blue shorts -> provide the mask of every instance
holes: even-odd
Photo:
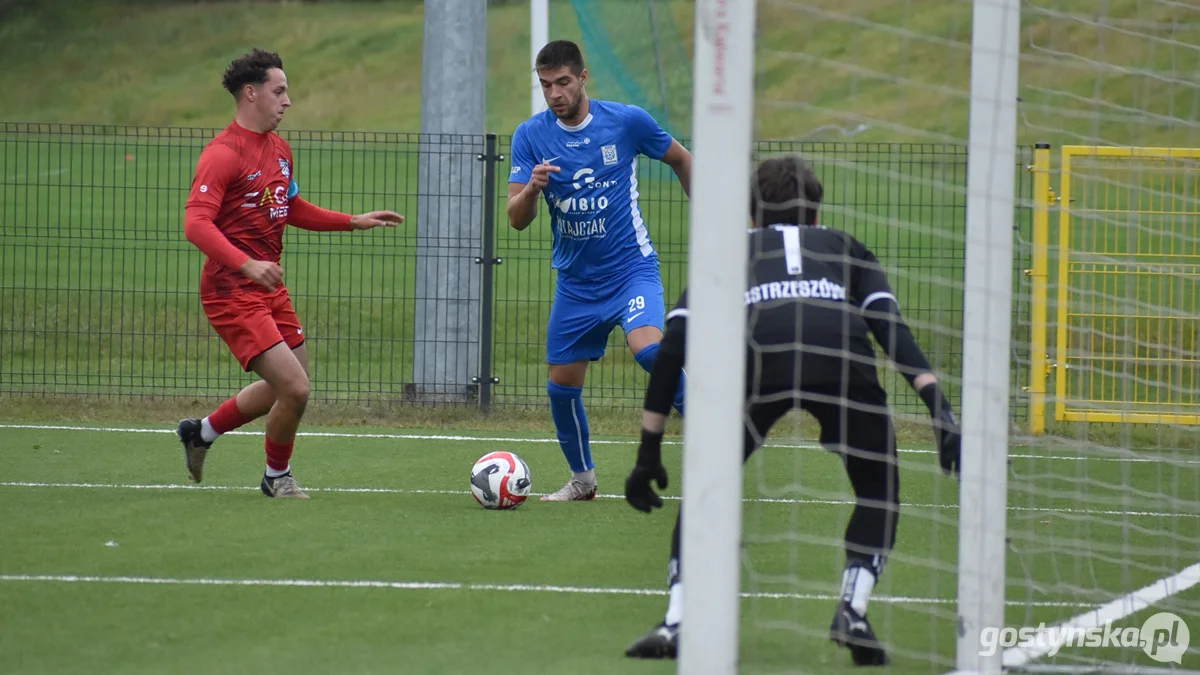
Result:
[[[597,360],[605,354],[608,338],[613,328],[620,326],[626,334],[645,325],[663,329],[665,315],[664,292],[657,266],[648,266],[602,285],[594,286],[573,281],[565,283],[560,276],[548,324],[547,343],[547,362],[555,366],[586,360]]]

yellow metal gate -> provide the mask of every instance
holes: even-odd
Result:
[[[1057,266],[1057,332],[1054,363],[1056,420],[1127,423],[1200,424],[1200,363],[1196,353],[1200,324],[1200,149],[1179,149],[1064,146],[1061,151],[1057,256],[1035,245],[1035,257],[1042,256],[1041,271],[1048,270],[1048,255]],[[1034,432],[1039,430],[1035,412]]]

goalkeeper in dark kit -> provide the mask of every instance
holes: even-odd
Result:
[[[958,475],[962,439],[954,414],[926,358],[901,315],[899,303],[878,260],[865,245],[846,233],[816,224],[824,189],[814,172],[796,155],[762,161],[752,177],[748,284],[744,459],[760,447],[773,424],[794,407],[805,410],[819,423],[821,445],[841,455],[857,501],[845,532],[845,563],[841,594],[831,625],[830,640],[848,649],[856,665],[886,665],[889,659],[867,619],[867,604],[895,542],[899,512],[899,480],[894,428],[879,378],[872,336],[929,408],[943,472]],[[645,396],[642,436],[637,461],[626,482],[626,499],[634,508],[648,512],[663,505],[651,484],[667,487],[667,473],[661,462],[661,445],[666,421],[684,365],[688,309],[686,289],[667,317],[666,330]],[[626,650],[629,657],[675,658],[682,614],[680,523],[676,520],[669,564],[669,605],[664,621]]]

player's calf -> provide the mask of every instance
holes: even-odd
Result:
[[[543,497],[541,501],[588,501],[596,499],[597,487],[590,449],[590,434],[587,417],[582,401],[582,386],[569,386],[550,380],[547,384],[547,390],[550,400],[552,417],[554,421],[560,446],[572,472],[572,478],[558,491]],[[562,374],[552,372],[552,376]]]
[[[252,364],[256,371],[270,386],[276,400],[267,417],[265,447],[267,463],[263,491],[273,496],[282,496],[268,489],[271,481],[289,475],[291,458],[296,434],[310,395],[310,385],[305,366],[285,343],[279,343],[256,358]]]

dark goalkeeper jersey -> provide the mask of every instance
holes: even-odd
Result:
[[[818,226],[779,225],[752,231],[749,235],[750,270],[745,298],[747,309],[747,385],[755,392],[808,388],[848,387],[877,384],[877,358],[871,332],[863,317],[865,309],[883,310],[875,304],[898,302],[878,261],[866,246],[845,232]],[[687,316],[687,290],[667,316],[668,321]],[[674,322],[673,330],[685,330],[684,322]]]

